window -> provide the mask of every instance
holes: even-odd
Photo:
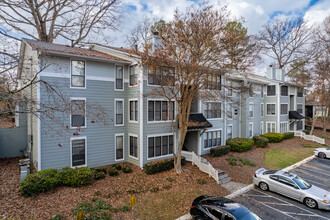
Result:
[[[238,115],[238,109],[235,109],[234,112],[235,115]]]
[[[166,136],[149,137],[148,140],[148,158],[152,158],[162,156],[168,155],[173,153],[173,135],[164,135]]]
[[[260,111],[261,117],[264,117],[264,105],[262,102],[260,108],[261,108]]]
[[[232,137],[232,125],[228,125],[227,130],[227,139],[231,139]]]
[[[138,154],[138,144],[137,146],[138,141],[136,140],[138,140],[137,136],[131,136],[130,134],[129,139],[129,144],[130,148],[129,155],[136,158],[139,156],[137,156]]]
[[[279,182],[283,184],[291,187],[295,187],[296,185],[291,179],[281,176],[279,176]]]
[[[221,103],[217,102],[207,102],[205,103],[204,104],[204,116],[207,118],[221,118]]]
[[[86,107],[85,100],[71,100],[71,127],[85,127],[86,123],[85,110]]]
[[[263,134],[264,132],[264,122],[260,122],[260,134]]]
[[[276,94],[276,86],[274,85],[270,85],[272,86],[267,86],[267,96],[275,96]]]
[[[264,86],[262,84],[261,89],[261,98],[264,98]]]
[[[249,106],[249,117],[253,117],[254,108],[254,104],[252,103],[250,103]]]
[[[129,80],[130,86],[134,86],[137,85],[138,79],[137,71],[136,70],[137,66],[135,64],[134,66],[130,66],[129,69]]]
[[[71,63],[71,87],[85,87],[85,62],[83,61],[72,60]]]
[[[222,134],[221,136],[222,131],[220,130],[216,131],[212,131],[206,132],[204,134],[204,148],[209,148],[221,145],[221,140]]]
[[[116,140],[115,138],[116,152],[116,160],[120,160],[124,159],[124,154],[123,150],[124,142],[123,144],[124,140],[124,136],[122,133],[121,135],[117,135],[115,136]]]
[[[215,219],[221,219],[222,217],[222,212],[221,214],[218,210],[212,209],[210,210],[212,211],[210,211],[213,216],[217,218]]]
[[[227,91],[228,97],[232,97],[233,95],[233,85],[232,81],[228,80],[227,82],[228,88],[227,86]]]
[[[276,132],[276,122],[267,122],[266,125],[266,129],[267,133],[274,132]]]
[[[254,87],[255,86],[251,85],[249,87],[249,97],[253,97],[254,91],[253,92]]]
[[[249,138],[252,138],[253,134],[253,123],[249,123]]]
[[[116,66],[116,87],[114,87],[118,90],[123,90],[123,66]]]
[[[122,125],[124,124],[123,115],[124,111],[123,108],[124,108],[123,104],[123,100],[117,100],[115,101],[116,105],[116,108],[115,106],[116,110],[116,117],[115,117],[116,119],[115,124],[118,125]]]
[[[164,85],[162,86],[170,85],[175,83],[175,69],[170,67],[161,67],[159,68],[154,68],[153,70],[149,70],[148,68],[148,84],[151,85]]]
[[[148,121],[165,121],[169,120],[174,119],[174,113],[175,108],[174,101],[148,101]]]
[[[205,89],[216,90],[221,90],[221,75],[213,74],[208,74],[207,77],[207,79],[205,83]]]
[[[229,103],[228,106],[228,108],[227,115],[230,120],[232,117],[232,103]]]
[[[280,112],[281,110],[281,115],[287,115],[288,113],[288,104],[281,104],[281,108]]]
[[[129,101],[129,120],[132,121],[138,121],[138,102],[137,100],[135,101]]]
[[[267,115],[275,115],[276,114],[275,109],[275,104],[266,104],[267,109],[267,113],[266,111]]]
[[[72,162],[71,167],[80,166],[86,165],[86,138],[81,138],[77,139],[71,139],[72,155]]]
[[[303,97],[303,89],[302,88],[298,88],[297,91],[297,97]]]
[[[303,113],[303,105],[301,104],[297,104],[297,112],[301,114]]]
[[[297,121],[297,130],[302,130],[303,128],[303,122],[301,121]]]
[[[288,86],[281,86],[281,96],[288,96]]]
[[[288,132],[288,123],[286,122],[281,122],[280,125],[280,133],[284,133]]]

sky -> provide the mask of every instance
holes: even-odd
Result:
[[[315,25],[320,24],[327,15],[330,15],[330,0],[221,0],[209,0],[209,3],[213,5],[222,4],[227,4],[232,16],[236,18],[244,17],[246,22],[245,25],[247,27],[250,34],[254,34],[258,33],[264,24],[273,19],[285,16],[299,16],[310,22],[310,25]],[[173,17],[174,11],[176,9],[183,11],[189,6],[193,4],[198,4],[199,0],[123,0],[122,15],[119,27],[119,31],[111,32],[113,46],[125,46],[125,34],[128,34],[144,16],[170,21]]]

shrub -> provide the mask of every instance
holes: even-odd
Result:
[[[84,185],[87,185],[92,184],[93,172],[90,168],[86,167],[82,167],[78,168],[75,168],[75,171],[77,171],[73,173],[74,175],[70,177],[70,186],[75,187],[80,187]]]
[[[129,211],[129,207],[127,206],[123,206],[119,209],[123,212],[125,212]]]
[[[77,208],[72,210],[73,215],[77,216],[79,213],[83,212],[83,219],[94,220],[100,220],[98,219],[106,220],[110,220],[111,218],[111,216],[109,212],[111,208],[111,206],[104,201],[99,199],[92,199],[92,202],[90,203],[82,203],[78,204]]]
[[[108,170],[108,174],[111,176],[118,176],[118,174],[119,174],[117,169],[116,168],[112,166],[112,168],[111,166]]]
[[[307,135],[311,134],[310,133],[310,130],[303,130],[303,132]]]
[[[57,215],[51,218],[50,220],[62,220],[63,218],[62,214],[57,214]]]
[[[240,152],[245,152],[249,150],[253,147],[254,143],[254,141],[250,139],[246,138],[234,138],[232,139],[228,139],[225,143],[231,147],[231,151]]]
[[[114,167],[118,170],[121,170],[122,168],[123,167],[119,164],[113,164],[112,167]]]
[[[261,147],[264,148],[268,146],[269,140],[267,138],[260,136],[253,136],[254,143],[255,143],[257,147]]]
[[[104,172],[106,175],[107,171],[105,167],[99,167],[94,169],[96,170],[94,171],[100,172]]]
[[[221,146],[214,148],[211,149],[210,152],[213,157],[219,157],[225,155],[230,152],[231,148],[230,146],[226,145],[225,146]]]
[[[61,176],[62,181],[62,185],[67,186],[71,186],[71,177],[76,175],[76,170],[72,168],[68,167],[66,167],[62,168],[62,169],[58,171]]]
[[[132,167],[128,165],[124,165],[122,168],[122,171],[125,173],[131,173],[132,171]]]
[[[158,173],[164,171],[170,170],[170,169],[174,168],[174,159],[166,159],[164,160],[156,161],[148,163],[145,164],[144,169],[145,173],[149,175],[149,174],[153,174]],[[183,166],[185,162],[185,158],[183,156],[181,159],[181,163]]]
[[[277,143],[283,141],[284,137],[284,134],[278,133],[267,133],[259,136],[262,136],[268,139],[269,141],[269,143]]]
[[[202,179],[199,179],[198,178],[197,183],[202,185],[206,184],[206,180]]]
[[[94,170],[94,175],[93,175],[95,180],[102,179],[104,179],[106,174],[105,172],[97,170]]]
[[[294,132],[286,132],[288,133],[284,133],[284,140],[289,139],[295,138],[294,137]]]

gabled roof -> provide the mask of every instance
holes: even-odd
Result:
[[[92,58],[96,58],[104,60],[111,61],[125,62],[129,63],[130,61],[111,55],[97,51],[88,49],[75,47],[71,47],[66,45],[51,43],[33,40],[24,38],[22,40],[32,47],[33,50],[39,51],[47,54],[66,54],[76,56],[80,56],[88,58],[88,57]]]

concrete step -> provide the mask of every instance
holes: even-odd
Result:
[[[229,177],[223,179],[218,181],[218,184],[223,184],[229,182],[230,182],[231,178]]]
[[[215,169],[218,171],[219,176],[222,175],[226,174],[225,173],[225,172],[219,169]]]
[[[218,180],[220,180],[224,179],[228,177],[228,174],[222,174],[224,175],[220,175],[218,176]]]

